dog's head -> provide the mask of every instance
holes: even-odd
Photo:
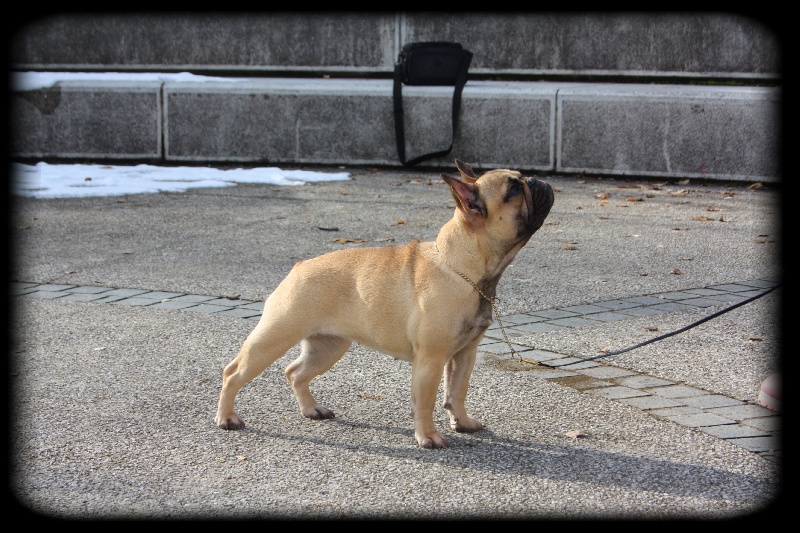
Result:
[[[456,201],[456,216],[474,232],[485,232],[493,241],[506,242],[512,247],[525,243],[543,224],[554,202],[554,194],[550,185],[532,177],[523,176],[520,172],[507,169],[491,170],[478,177],[470,166],[456,159],[456,164],[462,179],[444,174],[440,176],[447,182]]]

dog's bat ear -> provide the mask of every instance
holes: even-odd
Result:
[[[474,183],[479,178],[474,171],[471,166],[461,161],[456,159],[455,163],[460,173],[464,180],[470,183]]]
[[[455,177],[444,174],[441,174],[442,179],[450,186],[451,193],[456,201],[458,207],[470,220],[475,216],[486,217],[486,212],[485,205],[480,197],[477,186],[472,183],[466,183]]]

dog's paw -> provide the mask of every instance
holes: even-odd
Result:
[[[451,428],[457,432],[464,433],[470,433],[477,432],[483,430],[486,426],[478,420],[471,417],[466,417],[451,422]]]
[[[427,435],[416,434],[415,436],[420,448],[431,449],[436,449],[450,447],[450,442],[446,439],[438,432],[434,432]]]
[[[318,404],[311,408],[305,409],[302,412],[303,416],[313,419],[329,419],[335,417],[335,412],[321,405]]]
[[[245,425],[244,420],[234,413],[233,412],[230,416],[226,417],[221,417],[218,415],[215,420],[216,425],[220,428],[226,430],[237,430],[244,429]]]

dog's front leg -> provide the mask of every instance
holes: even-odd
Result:
[[[485,428],[484,424],[468,415],[466,410],[465,403],[470,378],[476,359],[476,353],[480,338],[475,340],[459,352],[447,362],[444,371],[444,406],[449,414],[451,427],[458,432],[476,432]]]
[[[412,365],[412,392],[411,396],[415,433],[415,437],[420,447],[425,448],[439,448],[448,447],[449,443],[435,427],[433,419],[433,412],[444,366],[443,357],[436,355],[423,353],[419,353],[414,358]]]

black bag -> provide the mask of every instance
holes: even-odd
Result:
[[[406,44],[399,55],[395,68],[393,93],[394,103],[395,129],[398,155],[401,163],[406,166],[412,166],[424,160],[449,154],[452,148],[457,127],[462,90],[467,81],[468,70],[473,54],[462,47],[460,43],[442,42],[420,42]],[[449,148],[419,156],[406,162],[405,153],[404,120],[402,101],[402,84],[411,85],[454,86],[452,109],[452,136]]]

